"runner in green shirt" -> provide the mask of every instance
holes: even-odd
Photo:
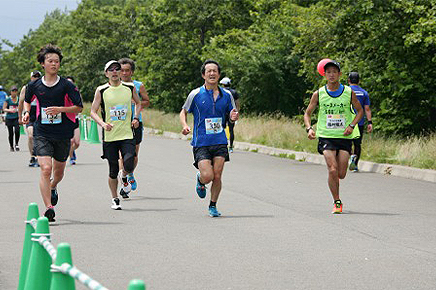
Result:
[[[339,194],[339,180],[345,178],[348,165],[348,160],[351,153],[352,139],[360,137],[359,131],[354,129],[356,125],[363,116],[363,110],[355,94],[350,87],[342,85],[339,81],[341,75],[340,64],[335,61],[329,61],[324,67],[327,84],[323,87],[313,93],[309,104],[304,115],[304,122],[309,139],[312,140],[318,137],[319,141],[318,146],[318,152],[324,156],[328,170],[328,185],[334,200],[334,204],[333,213],[342,213],[343,206]],[[319,106],[317,132],[315,132],[311,125],[311,113]],[[353,106],[357,111],[357,116],[353,110]]]

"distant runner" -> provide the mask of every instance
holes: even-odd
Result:
[[[34,123],[36,119],[37,101],[36,97],[31,101],[30,118],[28,124],[25,125],[28,139],[28,147],[30,156],[30,160],[28,166],[31,167],[39,167],[39,164],[37,160],[36,156],[34,152],[33,139],[33,133]],[[19,105],[18,109],[19,111],[19,116],[22,116],[25,96],[26,89],[27,85],[22,87],[20,92]],[[31,82],[38,80],[42,76],[40,71],[35,71],[31,72],[30,77]]]
[[[19,144],[20,134],[20,130],[18,112],[19,99],[17,95],[18,94],[18,90],[16,86],[12,86],[11,89],[11,93],[10,97],[6,98],[5,102],[3,104],[3,111],[6,112],[6,125],[8,129],[8,139],[10,147],[10,151],[12,152],[16,151],[20,151]],[[15,140],[15,145],[13,144]]]
[[[141,110],[149,106],[150,104],[149,98],[147,92],[143,83],[136,80],[131,80],[135,70],[135,64],[133,60],[128,58],[123,58],[118,61],[121,65],[121,78],[123,82],[129,83],[133,83],[135,87],[137,93],[141,101]],[[136,169],[138,162],[139,151],[143,136],[143,128],[142,115],[140,112],[139,117],[139,126],[134,129],[134,136],[136,147],[136,154],[134,162],[134,170]],[[132,190],[136,190],[137,186],[137,182],[134,176],[134,172],[128,174],[127,178],[132,187]],[[136,103],[132,102],[132,111],[135,111],[135,104]],[[122,159],[120,163],[120,168],[122,168]]]

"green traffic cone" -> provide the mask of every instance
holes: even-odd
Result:
[[[51,286],[50,290],[75,290],[75,283],[74,279],[70,276],[62,273],[63,272],[53,272],[52,277]],[[55,264],[56,266],[60,266],[65,263],[72,265],[72,260],[70,244],[66,243],[60,243],[57,248],[57,254]]]
[[[145,284],[142,280],[134,279],[136,280],[131,280],[129,284],[128,290],[145,290],[146,288]]]
[[[80,140],[85,140],[85,132],[84,123],[86,122],[85,120],[86,116],[82,116],[79,120],[79,124],[80,136]]]
[[[41,244],[37,241],[33,241],[32,245],[32,249],[29,262],[29,266],[25,284],[24,290],[49,290],[51,281],[51,267],[52,261],[51,257]],[[50,235],[49,230],[49,226],[47,217],[38,217],[36,231],[32,236],[34,238],[38,238],[42,235],[46,235],[47,237]]]
[[[21,263],[20,272],[19,277],[18,290],[23,290],[25,283],[28,270],[29,261],[31,253],[32,247],[31,235],[36,231],[29,222],[33,219],[37,219],[39,216],[38,204],[34,203],[30,203],[28,207],[28,214],[27,214],[25,234],[23,248]]]
[[[20,135],[25,135],[26,133],[23,125],[20,125]]]
[[[101,143],[99,139],[98,129],[97,124],[94,120],[91,120],[90,131],[89,138],[88,142],[92,144],[97,144]]]

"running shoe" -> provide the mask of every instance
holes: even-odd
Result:
[[[55,189],[51,189],[51,202],[52,206],[55,206],[58,202],[58,195],[57,188],[53,188]]]
[[[338,201],[335,201],[334,206],[332,213],[335,214],[340,214],[342,213],[343,205],[341,201],[340,200],[336,200]]]
[[[357,167],[356,163],[357,155],[352,155],[350,159],[351,161],[350,160],[349,170],[352,171]]]
[[[10,147],[10,152],[14,152],[15,151],[14,147]]]
[[[125,199],[129,198],[129,194],[131,190],[131,186],[129,182],[125,182],[127,183],[122,183],[122,185],[120,191],[120,195]]]
[[[202,183],[200,181],[200,172],[197,172],[197,180],[196,191],[199,197],[201,198],[205,198],[206,194],[207,187]]]
[[[20,151],[20,149],[18,145],[15,145],[15,151]]]
[[[231,146],[229,149],[229,153],[233,153],[233,148]]]
[[[52,206],[50,207],[48,207],[45,212],[44,215],[48,220],[49,222],[53,222],[55,221],[54,216],[55,218],[55,214],[54,207]]]
[[[210,206],[209,209],[209,216],[212,217],[217,217],[221,216],[221,214],[217,209],[215,206]]]
[[[32,167],[36,167],[36,165],[37,161],[35,157],[32,156],[29,162],[29,165],[27,166]]]
[[[120,201],[118,198],[114,198],[113,197],[112,202],[111,208],[115,210],[121,210]]]
[[[137,189],[137,183],[136,181],[133,173],[130,173],[127,175],[127,179],[128,181],[131,185],[131,190],[133,190],[133,191]]]
[[[358,166],[356,164],[356,167],[351,171],[356,173],[359,172]]]
[[[75,165],[76,163],[75,159],[73,158],[75,157],[71,158],[70,159],[70,165]]]

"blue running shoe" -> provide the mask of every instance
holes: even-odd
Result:
[[[51,202],[52,206],[55,206],[58,202],[58,196],[57,189],[55,188],[53,189],[51,189]]]
[[[131,190],[136,190],[137,188],[137,183],[134,177],[133,173],[131,173],[127,175],[127,179],[128,181],[131,185]]]
[[[209,209],[209,216],[212,217],[217,217],[221,216],[221,214],[217,209],[215,206],[210,206]]]
[[[202,183],[200,181],[200,172],[197,172],[197,180],[196,191],[197,193],[200,198],[205,198],[206,194],[206,190],[207,190],[206,186]]]

